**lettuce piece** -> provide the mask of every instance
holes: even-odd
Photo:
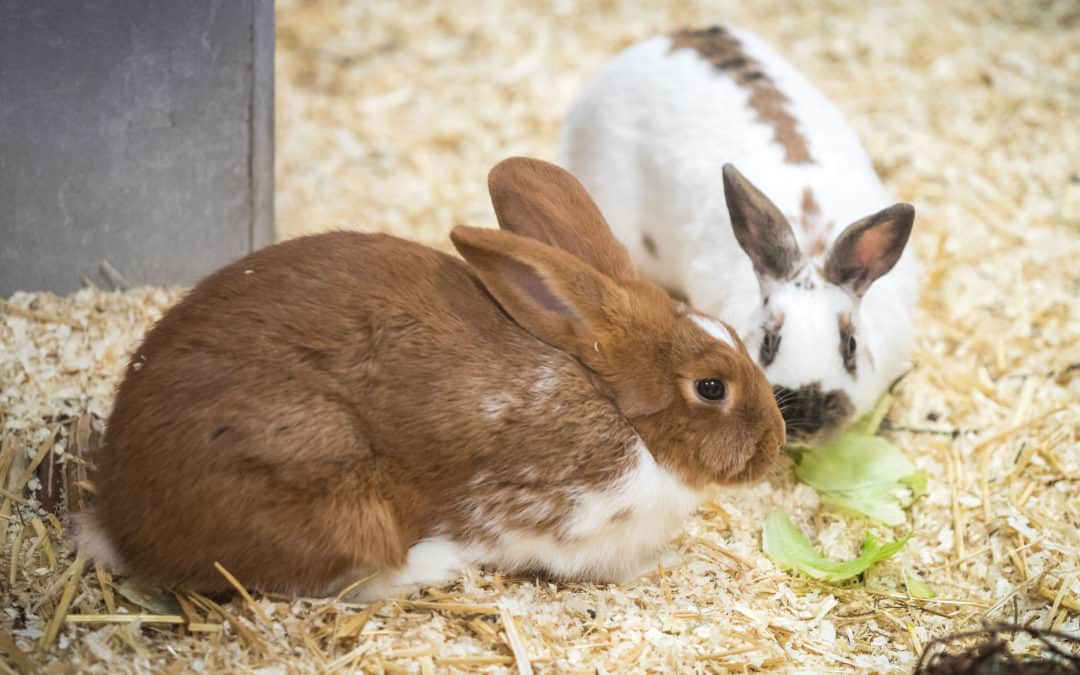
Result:
[[[900,482],[906,485],[911,491],[910,501],[905,506],[905,508],[927,492],[928,477],[926,470],[920,469],[909,475],[901,478]]]
[[[908,476],[916,471],[916,467],[891,443],[883,437],[867,435],[855,432],[845,432],[829,445],[808,448],[802,451],[796,474],[802,481],[821,491],[842,491],[895,483],[902,477]]]
[[[886,485],[882,487],[872,487],[849,491],[823,492],[820,496],[823,503],[830,505],[841,511],[863,516],[880,523],[891,526],[896,526],[905,523],[905,512],[891,487]]]
[[[872,410],[854,423],[852,426],[852,430],[871,436],[875,435],[879,429],[891,406],[894,399],[892,395],[886,392],[879,399]]]
[[[909,596],[914,599],[931,599],[936,597],[936,593],[931,586],[916,575],[909,572],[905,572],[904,579],[907,592]]]
[[[817,580],[835,583],[845,581],[861,574],[875,564],[892,556],[906,544],[911,534],[898,541],[882,543],[869,532],[862,543],[859,558],[847,561],[838,561],[827,559],[811,545],[808,539],[791,521],[786,513],[778,510],[771,513],[766,520],[763,535],[764,551],[768,557],[781,567],[799,572]]]
[[[926,491],[927,476],[925,471],[917,469],[900,450],[885,438],[869,435],[856,431],[847,431],[829,445],[800,449],[797,458],[796,477],[816,489],[824,502],[840,509],[857,513],[887,525],[899,525],[905,521],[904,509],[909,508],[916,498]]]

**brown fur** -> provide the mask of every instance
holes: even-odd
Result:
[[[635,279],[617,280],[559,249],[507,232],[458,227],[452,237],[469,263],[384,234],[332,233],[301,238],[265,248],[209,276],[163,317],[138,348],[118,392],[94,478],[99,494],[94,517],[128,571],[151,582],[212,592],[229,588],[212,564],[219,561],[243,583],[262,590],[323,594],[352,574],[397,568],[417,540],[441,533],[461,541],[480,541],[507,527],[559,533],[575,492],[609,485],[631,467],[635,434],[639,434],[657,458],[693,485],[758,477],[784,441],[783,423],[764,378],[740,345],[735,351],[715,341],[679,313],[662,289]],[[552,208],[566,182],[526,183],[531,193],[500,207],[500,221],[512,222],[535,207],[550,218],[561,246],[580,219],[583,196],[571,194],[573,209]],[[723,376],[732,392],[721,405],[705,405],[681,394],[684,380]],[[575,232],[598,244],[575,250],[596,261],[618,262],[619,251],[608,249],[606,225],[600,217],[586,227],[605,231]],[[533,160],[510,160],[504,180],[536,170]],[[542,370],[555,378],[557,386],[537,387]],[[526,506],[538,500],[553,505],[549,515]],[[500,402],[498,415],[483,414],[491,399]],[[508,189],[498,178],[492,192]]]
[[[714,67],[729,74],[742,87],[751,92],[749,103],[761,122],[772,127],[775,141],[784,149],[785,161],[794,164],[814,162],[804,136],[799,132],[797,121],[787,109],[789,100],[763,71],[761,64],[744,52],[738,39],[722,27],[717,26],[703,30],[682,30],[672,34],[672,51],[680,49],[693,49]]]
[[[511,158],[496,165],[489,174],[489,189],[500,228],[555,246],[574,255],[601,273],[616,279],[633,279],[636,275],[629,253],[613,236],[599,209],[580,182],[570,173],[553,164],[521,158]]]

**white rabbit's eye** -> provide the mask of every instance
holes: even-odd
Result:
[[[702,399],[713,402],[722,401],[726,394],[726,386],[722,380],[716,378],[702,379],[695,382],[695,390]]]
[[[781,340],[781,336],[777,332],[767,331],[763,337],[760,350],[760,361],[763,366],[768,366],[775,358],[779,348]]]
[[[854,332],[854,326],[849,318],[842,318],[840,324],[840,351],[845,369],[853,376],[856,374],[857,366],[857,342]]]

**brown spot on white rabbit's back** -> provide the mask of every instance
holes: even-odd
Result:
[[[772,127],[774,132],[774,140],[784,148],[785,161],[793,164],[814,163],[805,138],[799,133],[797,121],[787,109],[789,100],[765,73],[760,63],[745,52],[738,38],[729,31],[718,25],[704,30],[684,29],[671,34],[671,51],[682,49],[694,49],[704,59],[717,69],[729,74],[739,86],[750,91],[749,105],[757,114],[758,120]]]

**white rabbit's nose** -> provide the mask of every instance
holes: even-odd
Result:
[[[841,429],[854,413],[855,407],[847,394],[841,390],[824,391],[818,381],[794,389],[778,385],[773,387],[774,395],[784,419],[788,442],[806,443],[813,439],[820,441],[823,437],[830,436]]]

